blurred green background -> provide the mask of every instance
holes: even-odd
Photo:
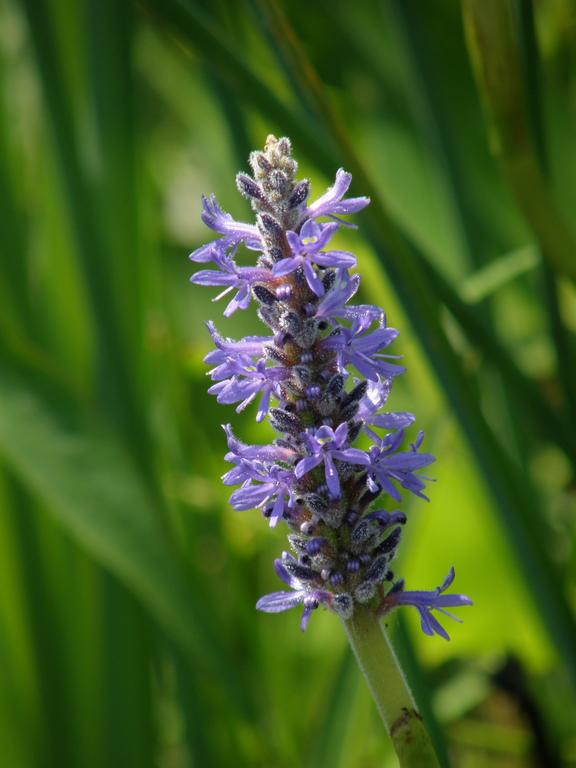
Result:
[[[409,517],[400,570],[410,588],[434,588],[455,565],[457,590],[473,596],[475,607],[460,612],[464,624],[450,623],[451,643],[424,637],[409,610],[389,623],[445,766],[507,768],[576,766],[575,502],[576,430],[576,6],[572,0],[472,0],[250,1],[140,0],[0,0],[0,764],[6,768],[242,768],[367,768],[396,765],[373,705],[333,614],[318,612],[304,637],[295,614],[264,616],[253,609],[259,595],[279,588],[271,563],[286,541],[283,530],[270,531],[258,512],[234,513],[226,504],[223,422],[232,421],[245,439],[264,441],[253,410],[238,416],[206,394],[207,318],[233,338],[258,327],[250,311],[225,320],[211,290],[189,285],[188,253],[213,236],[200,222],[201,193],[213,193],[237,219],[250,215],[234,184],[235,173],[270,132],[291,136],[301,172],[321,195],[340,165],[354,173],[353,195],[370,194],[374,203],[358,217],[359,232],[341,232],[339,244],[357,252],[364,283],[362,299],[384,305],[390,323],[403,331],[393,350],[402,354],[409,371],[395,386],[390,408],[416,411],[429,450],[437,455],[430,504],[406,502]]]

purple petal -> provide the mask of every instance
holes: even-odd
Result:
[[[210,228],[222,234],[228,235],[237,240],[247,239],[261,243],[260,235],[256,226],[235,221],[230,215],[222,210],[218,204],[215,195],[211,194],[208,198],[203,195],[203,211],[201,215],[202,221]]]
[[[216,270],[201,270],[190,277],[190,281],[195,284],[199,285],[210,286],[229,285],[234,286],[239,282],[236,274],[232,273],[226,273]]]
[[[223,238],[219,240],[213,241],[201,246],[189,255],[189,259],[198,263],[207,263],[221,256],[226,247],[231,247],[234,242],[226,238]]]
[[[315,254],[312,258],[314,262],[322,266],[328,267],[351,268],[355,267],[357,263],[356,257],[351,253],[344,251],[329,251]]]
[[[301,262],[301,257],[294,257],[292,258],[286,258],[279,261],[274,264],[272,271],[273,275],[277,277],[285,275],[290,273],[296,270],[300,266]]]
[[[323,296],[325,292],[324,286],[309,261],[304,261],[303,264],[304,271],[307,282],[311,290],[318,296]]]
[[[326,425],[324,425],[316,430],[316,438],[320,443],[330,442],[335,439],[335,434],[332,428]]]
[[[278,523],[283,517],[285,503],[285,499],[284,492],[280,492],[277,497],[270,518],[270,524],[269,522],[271,528],[275,527]]]
[[[324,224],[320,227],[315,222],[311,222],[320,228],[317,231],[315,243],[311,243],[312,247],[307,247],[307,252],[314,253],[320,252],[340,227],[339,222],[332,222]],[[303,242],[304,238],[302,238]]]
[[[306,606],[303,612],[301,623],[301,631],[304,632],[306,631],[309,621],[313,611],[313,608],[310,606]]]
[[[375,382],[378,380],[378,374],[376,370],[375,361],[367,356],[360,354],[355,354],[352,352],[345,349],[342,353],[345,360],[354,365],[359,372],[368,379]]]
[[[386,477],[381,474],[377,474],[377,479],[383,491],[400,503],[402,499],[401,495],[395,485]]]
[[[245,309],[249,306],[251,298],[250,288],[245,283],[238,291],[233,299],[229,303],[223,313],[225,317],[229,317],[238,309]]]
[[[266,503],[272,497],[275,487],[271,484],[253,485],[249,485],[238,489],[230,496],[230,501],[235,510],[240,511],[245,511],[255,509]]]
[[[440,593],[444,592],[453,582],[455,578],[455,570],[453,566],[449,569],[449,572],[441,586],[437,589]]]
[[[324,454],[325,473],[326,483],[331,495],[335,498],[339,498],[341,490],[339,476],[331,456],[329,453]]]
[[[350,448],[342,451],[340,450],[333,451],[332,454],[335,458],[348,462],[352,464],[367,466],[371,465],[371,460],[368,454],[364,451],[354,448]]]
[[[290,230],[286,232],[286,237],[291,250],[294,255],[300,254],[303,249],[300,237],[297,233]]]
[[[265,612],[273,613],[286,611],[296,606],[301,603],[306,595],[304,590],[290,592],[284,591],[268,594],[260,598],[256,605],[256,609]]]
[[[334,184],[319,198],[309,206],[308,211],[311,218],[315,218],[319,216],[325,215],[325,211],[332,212],[332,207],[341,200],[346,193],[352,181],[352,174],[347,172],[341,168],[337,171]]]
[[[331,213],[333,215],[348,215],[356,213],[360,211],[364,208],[369,205],[371,201],[369,197],[361,196],[362,197],[350,198],[343,200],[339,203],[333,206]]]
[[[464,605],[473,605],[473,600],[466,595],[457,593],[453,593],[451,594],[445,594],[439,595],[435,598],[433,607],[441,610],[447,607],[458,607]],[[449,615],[448,612],[444,612]]]
[[[450,640],[449,634],[447,632],[429,610],[420,610],[421,622],[421,626],[426,635],[432,636],[436,633],[448,641]]]
[[[320,225],[312,219],[308,219],[303,225],[298,236],[301,243],[305,240],[318,240],[322,233],[322,229]]]
[[[326,193],[308,207],[308,213],[311,218],[327,215],[356,213],[370,203],[370,199],[366,197],[351,198],[347,200],[342,200],[348,189],[352,180],[352,175],[346,172],[342,169],[338,169],[334,185],[328,189]]]
[[[339,448],[345,443],[348,437],[348,426],[347,422],[342,422],[337,428],[334,433],[334,440]]]
[[[274,562],[274,567],[277,574],[282,581],[296,590],[301,590],[301,584],[295,577],[290,574],[284,566],[282,559],[277,558]],[[288,553],[283,553],[290,560],[294,561],[293,556]]]
[[[389,456],[382,457],[382,465],[387,470],[415,470],[429,465],[435,461],[435,457],[431,454],[427,453],[419,453],[410,451],[408,452],[402,452]]]
[[[347,273],[342,272],[337,282],[333,288],[318,305],[316,312],[316,318],[337,316],[346,311],[346,303],[358,290],[361,280],[360,276],[356,275],[349,277]]]
[[[413,423],[415,419],[414,415],[408,412],[390,412],[377,415],[371,419],[371,423],[376,426],[388,429],[402,429]]]
[[[261,399],[256,418],[256,422],[262,422],[266,416],[268,412],[270,404],[271,391],[269,387],[263,394]]]
[[[322,459],[321,455],[317,455],[304,458],[297,463],[294,469],[294,475],[299,479],[316,467],[321,463]]]

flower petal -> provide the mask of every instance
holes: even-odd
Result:
[[[296,270],[300,266],[301,262],[301,258],[297,256],[296,257],[283,259],[275,263],[272,270],[273,275],[277,277],[285,275],[290,273]]]
[[[324,455],[325,473],[326,483],[331,494],[334,498],[338,498],[341,493],[340,479],[338,473],[331,456],[329,452]]]
[[[357,264],[357,258],[351,253],[344,251],[329,251],[316,253],[312,258],[314,262],[322,266],[328,267],[351,268],[355,267]]]
[[[303,261],[303,266],[306,280],[311,290],[318,296],[323,296],[325,292],[324,287],[313,267],[309,261]]]
[[[259,599],[256,605],[256,609],[265,612],[273,613],[286,611],[296,606],[302,602],[306,594],[304,590],[290,592],[284,591],[267,594]]]
[[[322,459],[321,455],[314,455],[316,456],[311,456],[301,459],[296,465],[294,469],[294,475],[299,479],[316,467],[321,463]]]

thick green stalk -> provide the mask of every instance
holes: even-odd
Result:
[[[368,606],[356,607],[352,618],[344,622],[349,639],[356,658],[369,686],[377,707],[395,748],[401,768],[438,768],[439,764],[431,741],[388,637],[373,611]]]

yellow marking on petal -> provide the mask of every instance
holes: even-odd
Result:
[[[314,236],[310,237],[304,238],[301,241],[303,245],[310,245],[315,243],[318,241],[318,237]]]

